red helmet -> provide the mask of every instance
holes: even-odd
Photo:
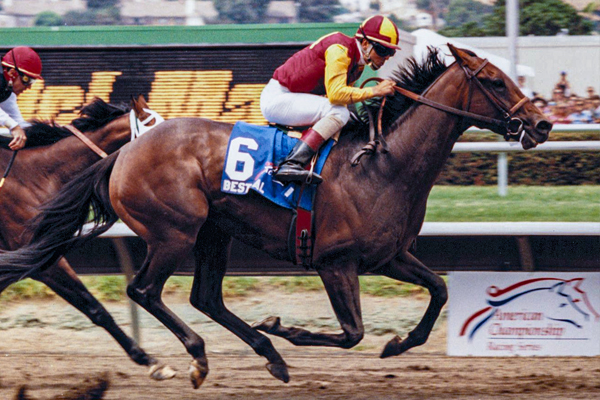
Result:
[[[398,29],[394,23],[389,18],[379,15],[375,15],[365,20],[357,30],[355,37],[360,39],[365,38],[370,41],[378,43],[386,47],[394,49],[400,49],[399,42],[399,34]]]
[[[42,67],[42,63],[38,54],[31,48],[24,46],[20,46],[14,48],[5,54],[2,58],[2,65],[6,67],[13,68],[19,72],[28,76],[34,79],[44,79],[41,77]]]

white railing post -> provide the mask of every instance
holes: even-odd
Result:
[[[497,174],[498,173],[497,177],[498,183],[498,195],[502,197],[507,196],[508,186],[508,168],[507,153],[502,152],[498,154]]]

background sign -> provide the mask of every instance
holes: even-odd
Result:
[[[566,273],[542,272],[538,273],[482,272],[450,272],[449,280],[448,354],[458,356],[600,356],[600,273]]]

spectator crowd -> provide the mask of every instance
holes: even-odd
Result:
[[[555,124],[583,124],[600,123],[600,95],[596,93],[594,87],[590,86],[586,89],[586,95],[578,95],[573,92],[570,84],[567,78],[567,73],[563,71],[560,75],[560,78],[555,85],[550,99],[545,98],[540,94],[532,91],[525,85],[525,77],[519,76],[518,83],[521,90],[526,96],[530,97],[533,103],[546,114],[551,122]]]

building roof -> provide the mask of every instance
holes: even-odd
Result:
[[[177,1],[167,1],[147,0],[143,2],[138,0],[121,0],[120,12],[122,17],[131,17],[135,18],[152,17],[187,18],[185,2]]]
[[[19,1],[14,1],[9,5],[3,4],[3,13],[9,15],[34,16],[45,11],[51,11],[57,13],[55,14],[63,15],[70,11],[82,11],[86,10],[86,2],[83,0],[61,1],[49,0],[17,0]]]
[[[189,5],[185,0],[172,1],[160,0],[121,0],[121,16],[127,18],[143,18],[148,17],[155,18],[159,17],[170,18],[183,18],[197,16],[209,19],[217,17],[218,13],[212,1],[194,1],[194,9],[190,10]]]
[[[574,7],[577,11],[581,11],[590,4],[595,2],[592,0],[563,0],[563,2],[567,3]]]
[[[266,13],[267,17],[288,18],[295,18],[297,14],[296,6],[294,1],[271,1],[268,6]]]

